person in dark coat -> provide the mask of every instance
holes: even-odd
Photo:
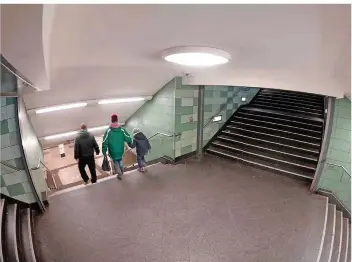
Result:
[[[74,159],[78,161],[78,165],[79,171],[84,182],[87,186],[89,178],[85,170],[85,166],[88,165],[91,175],[91,183],[96,183],[97,179],[94,155],[94,150],[97,156],[101,152],[97,143],[94,136],[88,132],[86,124],[81,124],[80,131],[75,139],[74,150]]]
[[[146,171],[146,167],[145,169],[146,164],[145,160],[145,156],[151,149],[151,147],[148,139],[147,138],[138,128],[134,128],[132,132],[133,136],[133,141],[131,145],[129,145],[133,148],[136,148],[138,168],[138,170],[142,172]]]

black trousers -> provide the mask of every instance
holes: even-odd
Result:
[[[87,156],[85,157],[80,157],[78,162],[78,166],[81,176],[84,181],[84,182],[88,182],[89,178],[85,170],[86,165],[88,165],[91,175],[91,182],[94,183],[97,181],[96,171],[95,162],[94,156]]]

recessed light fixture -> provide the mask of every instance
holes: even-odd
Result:
[[[107,99],[101,100],[97,103],[100,104],[111,104],[118,103],[135,102],[140,101],[149,100],[153,97],[150,96],[148,97],[135,97],[125,98]]]
[[[45,113],[56,111],[69,109],[74,108],[84,107],[87,106],[87,103],[83,102],[79,103],[77,103],[65,104],[56,106],[48,107],[36,110],[36,114],[40,114]]]
[[[228,63],[231,59],[231,55],[225,51],[215,48],[210,47],[194,46],[182,46],[180,47],[176,47],[168,49],[164,51],[162,56],[164,60],[174,63],[182,65],[191,66],[197,66],[206,67],[224,64]]]
[[[244,102],[246,101],[246,97],[241,97],[241,101]]]

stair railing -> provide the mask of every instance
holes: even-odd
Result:
[[[351,175],[350,174],[345,167],[341,165],[328,162],[324,162],[328,165],[331,166],[339,167],[343,169],[344,173],[342,174],[340,180],[341,182],[343,177],[345,174],[343,174],[346,173],[351,179]]]
[[[25,169],[20,169],[9,164],[3,161],[0,161],[1,164],[12,169],[16,171],[22,171]]]

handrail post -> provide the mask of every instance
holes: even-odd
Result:
[[[203,136],[204,116],[204,89],[205,89],[204,85],[200,85],[198,88],[198,112],[197,131],[197,157],[200,158],[203,156]]]

